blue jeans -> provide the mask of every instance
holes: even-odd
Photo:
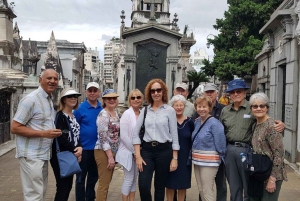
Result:
[[[95,184],[97,183],[98,177],[97,165],[95,161],[94,152],[94,150],[83,150],[82,153],[82,159],[80,163],[80,165],[82,172],[76,175],[76,201],[94,201],[96,196],[95,195]],[[86,182],[86,187],[85,185]]]
[[[164,201],[165,195],[165,189],[171,161],[172,157],[172,143],[160,144],[156,146],[151,146],[150,143],[143,143],[143,146],[141,150],[141,155],[143,159],[147,165],[143,165],[143,171],[139,173],[139,179],[138,179],[141,201],[152,201],[151,190],[151,184],[154,171],[155,172],[154,179],[154,189],[155,187],[154,196],[154,201]]]

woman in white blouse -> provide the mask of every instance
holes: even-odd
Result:
[[[103,109],[99,114],[96,121],[97,125],[98,135],[98,139],[95,146],[94,155],[98,170],[98,186],[96,198],[96,201],[105,201],[107,198],[108,189],[113,175],[115,165],[115,161],[114,157],[118,149],[119,142],[119,138],[120,122],[118,114],[115,110],[118,104],[118,96],[113,89],[107,89],[102,93],[103,105]]]
[[[136,122],[138,117],[140,113],[140,108],[143,102],[143,95],[140,90],[134,89],[129,93],[128,100],[129,109],[124,112],[120,120],[120,143],[118,151],[116,155],[116,161],[123,166],[124,176],[124,180],[122,186],[122,201],[134,201],[135,197],[136,185],[136,179],[138,174],[138,170],[133,157],[134,149],[132,142],[133,133]]]
[[[177,168],[178,152],[179,148],[176,113],[174,109],[167,104],[168,100],[168,90],[166,84],[160,79],[152,79],[147,85],[145,91],[145,98],[149,105],[147,108],[147,112],[145,120],[145,133],[142,141],[139,137],[139,132],[144,120],[144,109],[142,110],[137,122],[134,130],[133,141],[135,153],[136,164],[140,173],[138,181],[141,201],[152,201],[151,190],[151,184],[153,175],[154,173],[154,200],[164,200],[166,183],[169,171],[175,171]]]

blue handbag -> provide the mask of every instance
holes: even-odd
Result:
[[[79,173],[82,171],[79,165],[77,158],[72,152],[68,151],[64,151],[60,152],[60,151],[57,138],[56,140],[55,138],[56,144],[57,157],[60,170],[60,177],[63,178]]]

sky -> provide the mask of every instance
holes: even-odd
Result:
[[[17,16],[14,20],[19,25],[20,33],[24,40],[30,39],[36,41],[48,41],[53,30],[56,40],[67,40],[70,42],[79,43],[83,42],[87,48],[95,49],[96,46],[100,55],[100,59],[103,60],[104,46],[112,37],[120,37],[121,11],[124,10],[126,15],[125,22],[125,27],[131,27],[131,21],[130,17],[132,9],[132,0],[8,0],[8,3],[14,2],[15,6],[14,11]],[[184,26],[188,25],[189,29],[189,33],[193,32],[197,43],[191,49],[191,55],[196,49],[205,48],[210,58],[213,58],[213,48],[206,48],[207,37],[211,34],[217,35],[218,31],[213,28],[217,18],[224,18],[224,12],[228,9],[227,0],[170,0],[170,4],[171,22],[175,13],[178,13],[178,25],[180,29],[180,33],[183,33]]]

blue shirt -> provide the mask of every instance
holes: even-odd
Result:
[[[97,140],[97,129],[96,120],[98,115],[103,108],[101,104],[98,100],[97,103],[98,103],[96,107],[91,106],[87,100],[84,101],[84,102],[80,104],[78,109],[73,112],[76,119],[80,126],[80,136],[79,134],[80,141],[84,150],[94,150],[95,145]]]
[[[213,117],[212,118],[208,119],[204,126],[202,128],[199,133],[196,137],[193,143],[192,148],[193,149],[205,151],[217,151],[224,162],[224,158],[226,151],[226,139],[224,131],[224,128],[221,122],[217,119]],[[200,118],[195,121],[195,128],[192,134],[192,140],[194,137],[197,133],[201,125],[201,122]]]

